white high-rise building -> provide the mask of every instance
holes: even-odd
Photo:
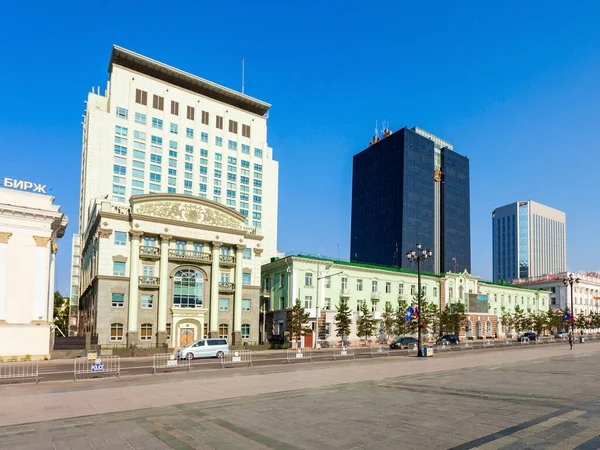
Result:
[[[566,271],[566,216],[564,212],[555,209],[532,201],[520,201],[495,209],[492,215],[493,257],[493,276],[496,281],[508,281],[564,272]]]

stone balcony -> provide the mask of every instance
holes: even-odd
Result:
[[[235,264],[235,256],[231,255],[227,255],[221,254],[219,258],[220,265],[227,266],[234,266]]]
[[[160,283],[160,278],[158,277],[144,276],[140,276],[139,279],[139,287],[141,288],[150,289],[154,288],[159,287]]]
[[[210,264],[212,261],[212,257],[211,253],[203,252],[192,250],[170,249],[169,252],[169,259],[173,260],[193,262]]]
[[[145,259],[159,259],[160,257],[160,247],[156,246],[140,246],[139,254],[140,258]]]
[[[235,290],[235,283],[231,282],[221,282],[223,281],[219,282],[219,292],[234,292]]]

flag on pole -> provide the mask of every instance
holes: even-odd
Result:
[[[411,318],[414,313],[412,306],[409,306],[406,317],[406,321],[407,323],[409,322]]]
[[[417,317],[419,316],[419,311],[418,307],[416,307],[413,313],[414,316]]]
[[[457,261],[457,257],[455,256],[453,256],[452,260],[453,262],[455,272],[456,271]]]

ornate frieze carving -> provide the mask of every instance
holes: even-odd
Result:
[[[35,242],[37,247],[42,247],[44,248],[48,246],[48,243],[53,239],[49,237],[33,236],[33,238]]]
[[[180,201],[157,201],[136,205],[134,210],[135,214],[150,216],[190,223],[207,225],[211,226],[234,229],[238,230],[242,228],[242,222],[223,211],[203,205],[182,202]]]

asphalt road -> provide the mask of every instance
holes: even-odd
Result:
[[[55,360],[51,361],[40,361],[39,366],[39,382],[64,381],[73,380],[74,368],[74,360]],[[443,351],[436,348],[434,352],[434,356],[441,353],[473,351],[477,352],[486,351],[515,351],[525,346],[569,345],[565,342],[549,343],[545,342],[538,344],[532,342],[524,345],[513,340],[511,345],[505,345],[500,340],[495,343],[495,347],[486,347],[482,341],[472,342],[473,349],[463,349],[453,345]],[[154,373],[153,364],[153,357],[120,358],[120,377],[134,376]],[[283,365],[288,364],[287,352],[283,350],[252,352],[252,363],[254,367]],[[197,359],[190,362],[190,370],[195,371],[221,369],[221,363],[220,359]],[[320,349],[312,351],[312,362],[335,362],[334,349]],[[386,357],[385,353],[372,355],[369,347],[357,347],[352,349],[356,359]],[[407,348],[400,350],[390,350],[389,357],[408,357],[412,356]],[[158,369],[158,373],[186,371],[185,367],[174,369]],[[291,363],[296,364],[305,364],[311,361],[307,358],[300,360],[292,358]],[[77,378],[90,378],[92,375],[86,374]],[[350,356],[337,358],[345,360],[352,359]],[[97,376],[105,376],[108,374],[100,374]]]

